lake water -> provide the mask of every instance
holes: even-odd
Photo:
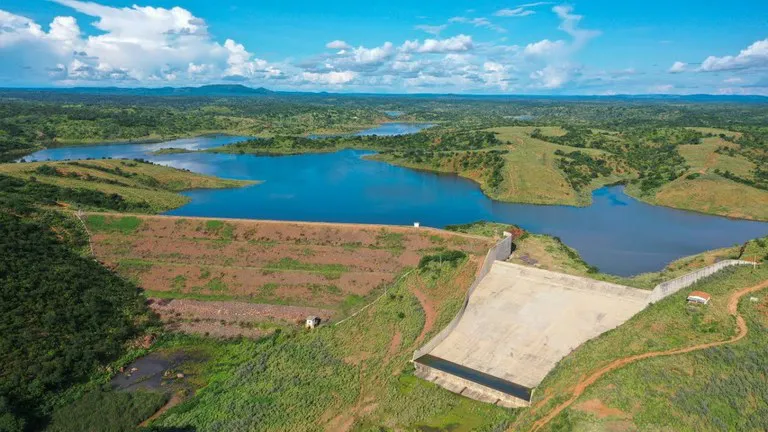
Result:
[[[369,136],[374,135],[387,136],[411,134],[432,126],[434,124],[424,123],[409,123],[394,122],[390,123],[383,123],[377,127],[358,132],[354,135],[363,136]]]
[[[39,151],[24,158],[27,161],[38,161],[95,158],[93,159],[110,158],[123,158],[132,159],[139,158],[150,159],[151,153],[164,148],[181,148],[189,150],[203,150],[245,140],[248,138],[234,136],[220,135],[214,135],[194,138],[174,140],[156,143],[120,143],[84,146],[51,148]]]
[[[417,221],[426,226],[438,227],[481,220],[488,220],[517,224],[532,232],[555,235],[577,250],[587,262],[608,273],[627,275],[659,270],[676,258],[730,245],[768,234],[768,223],[736,220],[648,205],[625,195],[620,186],[603,188],[594,192],[592,205],[588,207],[544,206],[496,202],[486,197],[475,183],[457,176],[428,173],[363,159],[368,151],[346,150],[334,153],[287,156],[261,156],[199,153],[151,155],[152,151],[165,147],[208,148],[244,139],[218,136],[174,141],[157,144],[126,144],[50,149],[37,152],[26,160],[55,160],[94,157],[140,157],[165,165],[228,178],[262,180],[262,184],[242,188],[221,190],[197,190],[185,192],[192,200],[189,204],[169,212],[173,215],[312,221],[373,223],[409,225]],[[388,123],[374,132],[381,135],[413,126],[409,124]]]

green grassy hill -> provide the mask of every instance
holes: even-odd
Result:
[[[477,182],[488,196],[501,201],[539,204],[584,206],[591,204],[591,192],[595,189],[624,179],[632,174],[624,164],[603,150],[573,147],[549,142],[530,136],[534,130],[540,130],[544,137],[558,137],[565,133],[560,127],[537,128],[531,127],[501,127],[484,130],[493,133],[497,142],[484,148],[475,150],[458,150],[436,146],[425,153],[388,152],[373,156],[373,159],[411,168],[456,174]],[[593,170],[595,162],[605,163],[605,171],[600,173]],[[568,168],[563,164],[560,160],[567,160]]]
[[[25,188],[46,189],[46,196],[54,201],[67,203],[73,200],[66,198],[74,194],[65,191],[78,191],[107,197],[116,205],[104,204],[96,201],[92,203],[74,202],[87,209],[130,211],[145,213],[157,213],[175,208],[187,203],[189,199],[177,192],[190,189],[205,188],[227,188],[248,185],[255,182],[222,179],[144,162],[129,160],[84,160],[82,161],[21,163],[0,164],[0,174],[22,180],[26,183]]]
[[[653,204],[738,218],[768,220],[768,191],[726,178],[719,173],[730,172],[742,179],[756,180],[754,173],[757,167],[755,163],[739,153],[740,146],[718,136],[703,138],[701,144],[682,145],[677,149],[690,167],[684,175],[664,185],[652,194],[641,198]],[[733,132],[704,128],[703,131],[737,137]],[[630,186],[629,191],[634,191]]]

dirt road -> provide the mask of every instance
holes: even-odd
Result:
[[[412,286],[412,293],[416,296],[422,307],[425,317],[425,322],[421,332],[414,343],[418,346],[424,338],[432,329],[435,323],[437,317],[437,313],[434,301],[420,288],[425,288],[425,284],[419,277],[418,284],[422,287]]]
[[[740,300],[744,295],[768,288],[768,279],[757,285],[734,292],[729,298],[727,306],[728,313],[736,317],[737,325],[737,333],[731,339],[664,351],[650,352],[622,358],[616,360],[604,367],[594,372],[589,376],[578,383],[572,390],[572,395],[568,400],[557,406],[544,417],[535,422],[530,430],[532,432],[538,431],[545,426],[564,410],[576,401],[586,389],[606,374],[637,361],[649,358],[683,354],[737,342],[747,335],[748,329],[745,319],[738,312],[738,305]]]

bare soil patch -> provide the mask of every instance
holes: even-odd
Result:
[[[592,414],[599,418],[614,417],[626,418],[630,416],[620,409],[608,407],[600,399],[590,399],[575,406],[576,409],[585,412]]]
[[[414,286],[412,291],[419,301],[424,312],[425,318],[425,322],[421,332],[414,343],[417,345],[422,342],[424,338],[433,328],[437,317],[437,312],[434,301],[427,295],[423,289],[423,283],[421,288]]]
[[[172,321],[167,323],[165,327],[170,331],[188,334],[225,339],[244,337],[256,339],[273,333],[274,330],[248,327],[237,323],[227,322],[223,323],[213,320],[195,320],[191,321]]]
[[[397,353],[402,341],[402,332],[398,330],[393,336],[390,342],[388,350],[388,357],[392,357]]]
[[[255,304],[240,302],[212,301],[201,301],[186,299],[175,299],[171,300],[156,300],[151,302],[150,307],[154,311],[162,316],[177,316],[183,318],[195,318],[224,320],[232,322],[261,322],[278,320],[292,323],[298,320],[303,320],[308,316],[317,316],[326,321],[333,317],[334,311],[316,308],[262,304]]]
[[[183,396],[179,393],[174,393],[165,405],[164,405],[157,411],[151,416],[139,424],[140,427],[145,427],[149,425],[153,421],[161,416],[170,409],[184,401]]]
[[[225,338],[238,337],[242,336],[256,338],[269,334],[273,331],[273,327],[261,325],[267,323],[280,323],[288,325],[302,324],[308,316],[318,316],[324,321],[328,321],[334,315],[334,311],[316,308],[220,301],[201,301],[186,299],[177,299],[169,300],[151,299],[150,304],[151,309],[159,315],[169,330],[186,333]]]
[[[417,266],[421,257],[440,250],[457,249],[472,255],[484,255],[490,245],[490,239],[426,228],[390,226],[305,223],[157,216],[137,216],[142,223],[132,232],[91,230],[95,257],[124,276],[135,280],[142,288],[163,298],[193,298],[203,300],[225,300],[286,305],[317,306],[326,309],[347,310],[349,304],[359,304],[361,298],[367,297],[391,284],[405,269]],[[116,219],[125,216],[104,214],[106,219]]]

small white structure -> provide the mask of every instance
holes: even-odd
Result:
[[[305,328],[309,329],[313,329],[320,325],[321,321],[322,320],[318,317],[315,316],[311,316],[306,319],[305,326]]]
[[[420,226],[420,222],[414,222],[414,227],[419,228]]]
[[[701,291],[692,291],[687,298],[688,303],[698,303],[706,305],[710,301],[711,297],[709,294]]]

